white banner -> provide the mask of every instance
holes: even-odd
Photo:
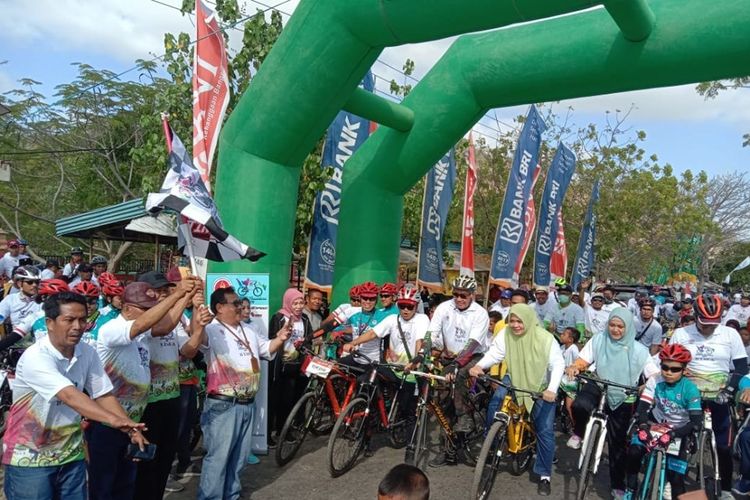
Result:
[[[733,272],[741,270],[750,266],[750,256],[748,256],[740,263],[728,274],[724,280],[724,284],[729,284],[731,280],[731,275]]]

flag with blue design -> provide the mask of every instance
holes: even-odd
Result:
[[[600,183],[598,178],[594,185],[579,240],[576,257],[573,268],[571,280],[571,284],[574,290],[577,290],[581,282],[589,278],[593,272],[595,257],[595,250],[596,228],[597,217],[594,209],[599,199],[599,195]]]

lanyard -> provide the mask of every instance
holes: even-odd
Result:
[[[238,325],[240,330],[242,334],[243,339],[240,339],[229,326],[225,324],[221,321],[217,319],[217,320],[235,339],[238,343],[242,345],[247,349],[250,354],[251,358],[251,363],[252,369],[254,373],[260,373],[260,369],[258,361],[253,352],[251,348],[241,323]]]

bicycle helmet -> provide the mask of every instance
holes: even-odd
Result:
[[[363,283],[359,285],[359,294],[360,298],[365,297],[370,298],[377,297],[379,292],[379,288],[377,284],[373,282],[369,281]]]
[[[109,297],[118,296],[122,296],[124,293],[124,287],[120,282],[116,281],[114,282],[108,282],[102,286],[102,291],[104,295]]]
[[[635,299],[648,297],[649,294],[647,289],[643,288],[637,288],[634,293]]]
[[[466,275],[460,275],[452,281],[452,288],[457,289],[468,290],[473,292],[477,287],[477,283],[474,277]]]
[[[382,294],[391,295],[395,295],[399,292],[399,288],[396,284],[387,282],[388,283],[384,283],[380,289],[380,293]]]
[[[89,281],[81,281],[72,288],[72,292],[73,291],[82,295],[86,297],[93,298],[99,298],[99,288],[93,283]]]
[[[93,265],[103,264],[106,265],[108,261],[107,260],[104,256],[99,255],[96,255],[91,259],[90,264]]]
[[[83,251],[81,247],[72,247],[70,251],[70,254],[71,256],[76,255],[83,255]]]
[[[359,285],[355,285],[350,288],[349,293],[350,300],[359,299]]]
[[[28,265],[20,266],[16,268],[13,274],[13,281],[21,279],[28,280],[40,280],[39,271],[35,267]]]
[[[66,282],[60,279],[56,279],[46,279],[41,281],[38,293],[43,296],[49,296],[64,292],[70,291]]]
[[[693,304],[694,313],[697,321],[698,322],[704,325],[719,325],[721,322],[723,307],[722,301],[719,296],[708,293],[703,293],[697,297]]]
[[[398,292],[397,303],[403,303],[416,304],[419,300],[419,290],[414,284],[408,283],[401,288],[402,289]]]
[[[660,351],[659,356],[660,360],[665,361],[672,361],[687,364],[692,360],[692,356],[689,350],[680,344],[668,344]]]
[[[107,272],[102,272],[97,278],[98,281],[101,286],[103,286],[106,284],[115,283],[119,283],[119,281],[116,277],[116,276],[111,273]]]
[[[567,282],[565,278],[561,277],[559,278],[558,278],[554,281],[554,285],[557,287],[563,287],[567,285]]]
[[[641,308],[645,306],[649,306],[653,308],[655,308],[656,304],[656,301],[649,297],[645,298],[639,302],[639,307]]]

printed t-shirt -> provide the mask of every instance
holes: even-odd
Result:
[[[657,423],[668,423],[674,428],[681,427],[689,422],[689,411],[701,411],[701,396],[699,388],[684,375],[677,383],[669,385],[660,374],[647,381],[646,387],[640,398],[652,404],[652,415]]]
[[[577,329],[577,325],[581,324],[585,324],[583,309],[577,304],[571,302],[567,307],[559,307],[545,317],[545,322],[550,322],[555,324],[555,331],[559,336],[566,328],[571,327]]]
[[[487,342],[489,323],[489,319],[487,311],[474,301],[466,309],[462,311],[457,308],[454,300],[449,300],[438,305],[432,316],[429,329],[434,348],[447,350],[449,355],[456,355],[467,345],[470,340],[476,340],[480,346],[475,352],[482,353],[487,349]]]
[[[369,312],[360,311],[354,315],[348,320],[352,327],[352,336],[354,340],[369,330],[374,328],[383,318],[383,313],[377,310]],[[358,351],[374,361],[380,361],[380,349],[381,343],[379,339],[374,339],[358,346]],[[360,358],[354,358],[357,363],[366,364],[366,361]]]
[[[158,401],[172,399],[180,396],[179,381],[179,350],[177,338],[179,330],[184,330],[179,322],[174,330],[167,335],[156,337],[152,336],[144,337],[143,342],[148,343],[150,358],[149,364],[151,375],[151,380],[148,401],[150,403]]]
[[[417,340],[422,340],[429,326],[429,318],[423,314],[416,313],[409,321],[405,321],[399,314],[393,315],[389,315],[376,325],[373,329],[378,338],[383,338],[390,335],[390,343],[389,348],[397,359],[390,359],[389,362],[405,365],[409,362],[406,349],[402,340],[401,331],[407,343],[408,349],[413,358],[416,354],[415,349]],[[399,331],[399,324],[401,328]]]

